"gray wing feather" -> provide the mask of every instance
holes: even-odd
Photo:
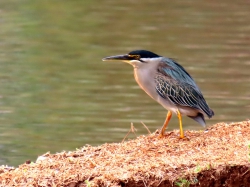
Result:
[[[159,95],[164,98],[170,100],[173,104],[177,105],[186,106],[202,110],[205,113],[210,117],[214,116],[213,115],[213,112],[208,106],[200,90],[192,78],[184,69],[184,68],[171,59],[165,58],[164,57],[165,62],[159,64],[158,71],[158,72],[155,78],[156,84],[156,89]]]

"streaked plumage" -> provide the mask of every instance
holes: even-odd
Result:
[[[213,111],[209,107],[206,102],[200,90],[196,84],[191,76],[187,73],[183,67],[173,60],[169,58],[165,58],[158,66],[157,73],[155,77],[156,85],[156,89],[159,95],[164,98],[169,100],[175,105],[185,106],[193,108],[200,110],[206,114],[210,119],[214,115]],[[198,118],[202,117],[204,123],[200,122],[202,126],[205,126],[205,121],[202,113],[196,117]],[[188,116],[197,121],[195,116]]]
[[[149,51],[143,50],[136,50],[124,55],[113,56],[102,59],[105,60],[121,60],[126,62],[130,64],[134,67],[134,75],[137,82],[142,89],[151,97],[159,103],[165,108],[169,111],[167,118],[164,124],[160,133],[163,136],[164,131],[171,117],[171,112],[176,113],[179,119],[180,123],[180,131],[182,131],[182,124],[181,115],[185,115],[193,119],[199,123],[203,126],[205,126],[205,122],[204,115],[207,115],[210,119],[215,113],[210,109],[203,96],[200,90],[196,84],[191,76],[186,71],[183,67],[174,60],[169,58],[163,57]],[[181,132],[181,137],[184,137],[183,132]]]

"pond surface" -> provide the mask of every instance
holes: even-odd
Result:
[[[162,125],[167,111],[145,94],[134,81],[132,67],[125,63],[100,61],[103,57],[119,54],[123,54],[136,49],[146,49],[161,55],[176,59],[194,78],[210,106],[215,111],[215,116],[206,122],[208,126],[220,122],[234,122],[248,119],[250,111],[250,78],[249,74],[250,64],[250,19],[249,2],[244,0],[234,1],[184,1],[167,3],[159,0],[151,1],[147,0],[127,1],[108,0],[104,1],[87,0],[81,1],[50,1],[13,0],[0,2],[0,135],[0,164],[17,166],[28,160],[35,161],[38,156],[49,151],[53,153],[65,150],[73,150],[87,144],[98,145],[108,142],[121,142],[129,130],[132,122],[137,131],[136,135],[147,134],[147,130],[142,126],[141,121],[153,132]],[[189,118],[183,117],[184,129],[203,130],[201,126]],[[173,116],[168,130],[178,129],[177,117]],[[135,138],[134,134],[130,134],[127,138]]]

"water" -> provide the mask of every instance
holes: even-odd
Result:
[[[150,50],[158,54],[176,59],[195,79],[210,106],[215,112],[215,116],[207,122],[208,126],[220,122],[232,122],[241,121],[249,118],[250,106],[250,79],[249,75],[250,61],[250,20],[249,3],[245,1],[214,1],[202,2],[198,0],[166,3],[158,0],[154,1],[119,1],[109,0],[101,2],[92,0],[78,1],[35,1],[27,0],[21,1],[14,0],[0,2],[0,98],[0,164],[4,164],[17,166],[28,160],[36,161],[37,156],[49,151],[53,153],[65,150],[73,150],[86,144],[97,145],[107,142],[121,142],[129,130],[132,122],[137,130],[136,135],[148,133],[141,123],[142,120],[152,132],[161,127],[165,117],[166,111],[142,91],[134,81],[132,67],[124,63],[118,62],[102,62],[101,59],[106,56],[126,53],[136,49],[145,49]],[[204,129],[192,120],[185,117],[183,121],[185,129]],[[174,115],[169,126],[169,130],[178,129],[178,121]],[[135,138],[135,134],[130,134],[129,138]]]

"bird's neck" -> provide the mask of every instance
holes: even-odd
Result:
[[[141,68],[134,68],[134,76],[136,81],[141,88],[142,89],[151,97],[155,99],[157,99],[153,97],[155,97],[156,90],[154,89],[149,89],[155,87],[154,84],[154,77],[156,72],[152,71],[149,71],[151,70],[147,68],[143,68],[139,67]]]

